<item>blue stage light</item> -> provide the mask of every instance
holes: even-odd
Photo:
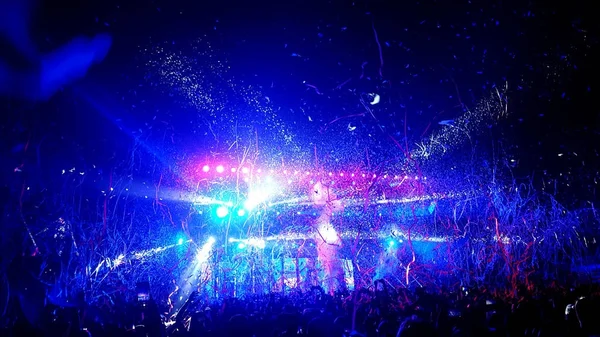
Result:
[[[184,241],[184,239],[183,238],[179,238],[178,241],[178,245],[182,245]]]
[[[245,216],[246,212],[244,209],[239,209],[237,213],[238,216],[241,217]]]
[[[247,246],[243,243],[239,243],[238,245],[238,249],[243,249]]]

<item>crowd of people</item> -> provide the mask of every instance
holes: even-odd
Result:
[[[412,290],[382,286],[328,294],[319,287],[303,292],[292,290],[285,294],[250,295],[240,298],[210,299],[194,291],[182,306],[172,310],[165,304],[149,298],[128,303],[115,301],[103,306],[86,304],[82,299],[72,306],[45,305],[42,322],[34,325],[22,313],[4,318],[1,336],[90,336],[97,337],[142,336],[215,337],[220,336],[243,337],[281,337],[298,336],[331,337],[353,336],[380,337],[471,336],[475,337],[498,336],[574,336],[600,336],[600,320],[596,318],[600,309],[600,288],[593,286],[566,288],[554,284],[542,288],[522,287],[507,293],[485,288],[429,291],[424,288]]]

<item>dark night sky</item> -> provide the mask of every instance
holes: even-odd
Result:
[[[106,62],[92,70],[82,85],[100,88],[110,107],[111,116],[128,121],[131,128],[143,127],[155,114],[142,100],[164,110],[176,110],[174,102],[137,88],[143,82],[139,48],[154,41],[184,41],[204,35],[229,60],[235,77],[260,87],[283,111],[294,110],[294,114],[281,112],[283,118],[295,129],[309,134],[318,132],[319,123],[308,123],[308,117],[326,123],[357,108],[357,94],[375,92],[381,94],[384,102],[378,107],[382,122],[391,132],[402,131],[406,109],[415,141],[428,124],[438,127],[439,120],[455,119],[461,112],[457,99],[470,106],[494,84],[509,83],[512,116],[494,128],[493,136],[503,140],[507,150],[517,161],[515,172],[522,177],[533,174],[571,175],[572,182],[586,190],[596,175],[599,111],[595,98],[599,89],[597,79],[598,40],[597,29],[591,21],[591,6],[575,1],[553,4],[516,1],[501,2],[495,1],[480,6],[474,2],[414,1],[409,3],[394,1],[273,1],[253,2],[141,1],[76,3],[46,1],[40,9],[35,29],[36,37],[43,49],[49,50],[78,34],[111,33],[114,38],[114,47]],[[31,137],[38,142],[45,138],[48,157],[87,162],[96,156],[109,158],[127,138],[119,133],[99,114],[88,107],[70,88],[48,103],[36,105],[12,102],[2,119],[6,141],[3,151],[11,163],[2,167],[5,172],[22,159],[11,150]],[[384,58],[383,77],[378,76],[379,54],[372,26],[377,30]],[[317,97],[302,81],[316,85],[325,93]],[[332,133],[319,140],[325,148],[336,135]],[[334,88],[347,79],[353,79],[342,91]],[[363,80],[359,79],[363,62],[368,62]],[[486,131],[480,136],[483,141],[493,133]],[[67,133],[70,146],[60,143]],[[175,115],[174,119],[186,120],[187,116]],[[78,143],[79,152],[74,152],[73,143]]]

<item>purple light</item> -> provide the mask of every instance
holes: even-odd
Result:
[[[249,173],[249,169],[247,167],[243,167],[245,168],[242,168],[242,173],[247,174]]]
[[[237,171],[236,168],[231,168],[231,172],[234,173]]]
[[[216,171],[219,173],[223,173],[224,171],[224,167],[221,165],[220,165],[216,167]]]
[[[211,169],[210,168],[208,165],[204,165],[206,166],[203,166],[202,170],[204,171],[202,172],[207,172]]]

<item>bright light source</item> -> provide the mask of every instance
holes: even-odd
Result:
[[[265,241],[261,239],[252,238],[248,240],[247,239],[247,244],[248,244],[255,247],[260,249],[264,249],[266,247],[266,243]]]
[[[229,213],[229,209],[228,208],[224,206],[217,207],[216,214],[218,218],[222,218],[226,217]]]
[[[215,238],[211,236],[211,238],[210,236],[207,241],[209,244],[213,244],[217,241],[216,240]]]
[[[239,217],[243,217],[246,213],[247,212],[243,209],[239,209],[237,213],[237,214]]]
[[[321,224],[319,227],[319,235],[326,243],[331,244],[338,242],[339,238],[338,234],[337,233],[331,224]]]
[[[237,169],[235,168],[231,168],[231,172],[234,173],[235,173]]]
[[[266,202],[270,194],[263,190],[251,190],[248,195],[248,199],[244,202],[244,208],[249,211],[254,209],[257,206],[262,203]]]
[[[204,171],[202,172],[207,172],[211,169],[210,168],[208,165],[204,165],[206,166],[203,166],[202,170]]]
[[[178,245],[182,245],[184,241],[183,238],[179,238],[178,241]]]
[[[237,241],[233,238],[229,238],[228,242],[229,241],[231,243]]]
[[[224,167],[221,165],[220,165],[216,167],[216,171],[219,173],[223,173],[224,171]]]
[[[242,168],[242,172],[243,174],[247,174],[249,173],[249,169],[247,167],[243,167],[245,168]]]
[[[243,243],[239,243],[238,245],[238,249],[243,249],[247,246]]]

